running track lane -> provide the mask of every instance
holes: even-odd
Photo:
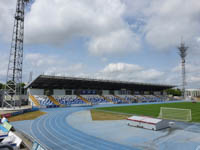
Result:
[[[49,149],[56,150],[136,150],[136,148],[134,148],[123,145],[108,141],[89,135],[86,134],[74,128],[66,122],[66,117],[75,112],[82,110],[89,109],[85,107],[84,108],[78,107],[76,108],[59,108],[45,109],[45,110],[48,114],[34,120],[30,127],[32,136],[39,140],[39,141]]]

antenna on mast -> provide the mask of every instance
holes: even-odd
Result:
[[[28,83],[32,82],[33,72],[31,71],[29,75],[29,79]]]

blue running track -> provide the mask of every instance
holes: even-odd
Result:
[[[84,107],[73,107],[71,108],[61,108],[43,109],[45,110],[42,110],[47,112],[47,114],[36,119],[32,121],[28,121],[16,122],[12,123],[17,129],[21,130],[37,139],[43,145],[48,149],[57,150],[137,150],[136,148],[130,147],[123,145],[107,141],[104,140],[87,134],[80,131],[74,128],[67,123],[66,118],[71,114],[75,112],[92,108]]]
[[[21,121],[17,122],[13,122],[14,127],[20,130],[33,137],[48,149],[57,150],[139,150],[136,148],[130,147],[116,143],[104,140],[94,136],[89,135],[81,131],[74,128],[66,121],[66,118],[71,114],[78,111],[90,109],[96,107],[101,107],[120,106],[131,105],[129,104],[112,105],[108,104],[110,105],[98,105],[91,107],[77,107],[59,108],[43,109],[41,110],[47,112],[47,114],[40,117],[34,120]],[[144,104],[144,103],[140,103],[138,104],[131,104],[134,105],[140,105]],[[145,103],[146,104],[153,104],[151,103]]]

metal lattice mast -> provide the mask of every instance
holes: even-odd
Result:
[[[181,42],[180,46],[178,47],[179,51],[179,56],[180,54],[182,65],[181,63],[182,67],[182,95],[184,99],[185,97],[185,93],[186,79],[185,63],[185,58],[187,55],[188,46],[187,48],[184,43]]]
[[[9,62],[8,66],[6,83],[5,90],[4,101],[3,99],[2,107],[6,106],[15,107],[15,102],[16,100],[20,100],[21,90],[22,77],[23,57],[23,51],[24,31],[24,19],[25,5],[30,1],[28,0],[17,0],[16,12],[14,18],[14,25],[12,39],[11,47],[10,52]]]

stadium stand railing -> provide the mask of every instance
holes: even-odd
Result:
[[[116,95],[118,96],[125,100],[129,103],[137,103],[138,101],[136,96],[132,95]]]
[[[169,101],[169,97],[160,95],[100,95],[56,95],[52,96],[38,95],[31,95],[30,93],[29,98],[31,99],[35,106],[42,107],[54,107],[77,106],[92,105],[103,104],[111,104],[136,103],[142,103],[149,102],[147,103],[154,102],[162,102]]]
[[[88,104],[85,102],[76,95],[58,95],[60,96],[57,95],[52,96],[59,102],[59,104],[68,106],[83,105]]]
[[[101,97],[111,104],[114,104],[113,101],[107,98],[103,95],[100,95]]]
[[[124,102],[119,98],[118,98],[113,95],[105,95],[103,96],[111,100],[112,100],[113,103],[118,104],[122,104]]]
[[[153,95],[161,101],[169,101],[170,100],[168,96],[160,95]]]
[[[104,104],[111,103],[109,102],[102,97],[98,95],[80,95],[89,102],[94,105],[99,104]]]
[[[136,95],[137,98],[139,102],[163,102],[168,100],[168,98],[162,96],[148,95]]]
[[[34,95],[34,96],[38,101],[41,107],[42,106],[46,106],[45,107],[49,106],[53,106],[51,107],[56,106],[48,97],[49,96],[43,95]]]
[[[115,97],[123,101],[123,103],[129,103],[127,100],[122,97],[118,95],[114,95]]]

